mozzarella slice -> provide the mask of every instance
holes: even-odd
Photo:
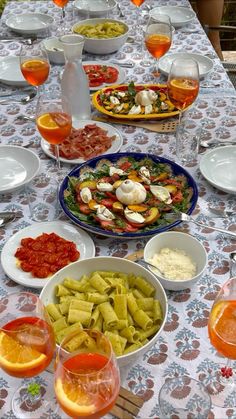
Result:
[[[132,222],[140,224],[144,222],[145,220],[145,218],[139,213],[138,212],[134,212],[126,208],[124,211],[125,218],[129,221]]]
[[[113,189],[113,188],[112,184],[103,182],[99,182],[97,185],[97,189],[102,192],[106,192],[114,190]]]
[[[110,96],[110,98],[109,98],[111,103],[117,105],[121,104],[120,103],[119,99],[114,96]]]
[[[88,203],[92,198],[92,195],[90,189],[87,187],[83,187],[85,188],[82,188],[80,192],[80,196],[82,200],[84,203]]]
[[[108,210],[105,206],[101,205],[98,205],[97,212],[97,217],[102,220],[105,221],[107,221],[115,219],[115,217],[112,213],[112,212]]]
[[[139,106],[133,105],[134,106],[130,109],[129,114],[134,114],[132,115],[139,114],[141,113],[141,107],[142,106],[138,105]]]
[[[168,190],[165,188],[161,186],[154,185],[150,185],[150,190],[155,197],[159,199],[159,200],[168,204],[170,204],[172,201],[171,196]]]
[[[152,105],[153,104],[148,104],[150,105],[146,105],[145,108],[145,114],[149,114],[152,113],[153,108]]]
[[[125,173],[122,169],[121,169],[111,166],[109,169],[109,175],[111,176],[115,174],[122,175]]]

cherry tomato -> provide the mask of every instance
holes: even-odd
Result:
[[[183,200],[183,196],[181,191],[178,191],[172,198],[172,202],[175,203],[181,202]]]

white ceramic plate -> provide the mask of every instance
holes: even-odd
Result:
[[[7,56],[9,57],[4,57],[0,58],[0,81],[7,85],[22,86],[28,85],[27,81],[26,81],[21,72],[20,67],[20,61],[18,56]]]
[[[200,166],[200,170],[202,174],[209,183],[215,187],[227,193],[236,194],[236,142],[234,146],[225,146],[216,148],[207,152],[201,157]]]
[[[171,23],[175,28],[179,28],[188,24],[194,19],[196,15],[194,11],[190,8],[175,6],[160,6],[158,7],[152,8],[149,13],[149,15],[154,16],[156,15],[154,14],[165,14],[169,16],[171,21]]]
[[[31,181],[35,177],[39,170],[40,166],[40,159],[34,152],[22,147],[18,146],[4,145],[0,145],[0,168],[1,172],[0,179],[0,193],[12,192],[25,185]]]
[[[87,15],[89,14],[90,17],[102,17],[102,16],[106,17],[106,14],[112,11],[116,6],[116,1],[114,0],[76,0],[74,5],[80,14]]]
[[[123,139],[121,134],[117,129],[110,125],[105,123],[93,120],[83,120],[79,121],[74,121],[73,125],[75,129],[76,128],[82,128],[86,125],[91,124],[95,124],[99,127],[107,131],[108,136],[116,136],[116,139],[113,141],[111,147],[103,154],[117,153],[120,149],[123,143]],[[46,155],[54,159],[56,159],[55,155],[52,152],[50,148],[50,144],[46,142],[46,141],[42,139],[41,142],[41,146]],[[60,161],[65,163],[76,164],[80,164],[85,162],[84,158],[79,158],[70,160],[62,157],[60,157]]]
[[[80,260],[96,256],[95,255],[95,247],[92,239],[85,231],[68,223],[60,221],[54,221],[50,222],[36,223],[21,230],[15,234],[7,241],[2,250],[1,259],[2,267],[7,276],[16,282],[27,287],[38,288],[42,288],[51,278],[38,278],[32,277],[31,273],[25,272],[16,266],[17,260],[14,255],[18,247],[20,247],[20,240],[28,237],[35,238],[44,233],[55,233],[66,240],[73,241],[80,253]]]
[[[159,62],[159,70],[168,77],[172,62],[176,59],[184,59],[186,58],[193,59],[198,62],[199,68],[199,72],[200,78],[204,77],[212,70],[213,66],[213,61],[209,58],[200,54],[190,53],[171,53],[173,54],[168,54],[161,58]]]
[[[6,26],[8,27],[15,32],[16,32],[24,34],[30,34],[28,33],[35,34],[40,33],[48,28],[53,24],[54,20],[52,17],[46,14],[36,13],[22,13],[24,14],[16,15],[10,15],[6,22]]]
[[[107,62],[101,61],[85,61],[82,63],[85,67],[85,65],[97,65],[113,67],[113,68],[117,69],[118,73],[118,78],[116,82],[112,83],[104,83],[98,86],[94,87],[90,87],[91,92],[92,91],[96,91],[101,89],[110,85],[117,84],[121,84],[125,81],[126,77],[126,71],[122,68],[115,64]]]

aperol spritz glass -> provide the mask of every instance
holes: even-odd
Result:
[[[37,91],[37,96],[38,98],[39,90],[40,86],[44,84],[48,78],[50,69],[49,59],[46,50],[41,43],[33,43],[30,45],[22,44],[20,51],[20,68],[23,76],[30,85],[36,87]]]
[[[79,329],[76,332],[64,338],[58,350],[56,358],[55,385],[55,391],[58,402],[63,411],[72,418],[77,417],[91,419],[100,418],[110,411],[115,403],[119,393],[120,387],[120,380],[119,369],[109,339],[103,334],[97,330]]]
[[[170,19],[168,15],[160,15],[150,16],[147,25],[145,32],[145,45],[147,49],[152,56],[155,60],[155,63],[153,71],[154,76],[158,77],[159,73],[158,72],[158,63],[160,58],[165,55],[168,50],[170,49],[172,40],[172,28]]]
[[[52,146],[51,153],[54,157],[55,155],[57,166],[56,165],[58,179],[60,176],[60,158],[59,145],[70,135],[72,127],[72,121],[70,105],[67,99],[63,96],[59,92],[52,95],[52,92],[45,92],[44,94],[40,95],[37,103],[36,114],[36,124],[39,132],[45,141],[49,143]]]
[[[37,376],[47,368],[52,360],[55,348],[55,344],[54,333],[49,319],[42,303],[38,296],[29,292],[20,292],[7,295],[0,299],[0,367],[9,375],[18,378],[24,379]],[[47,391],[46,386],[40,386],[36,379],[20,387],[14,394],[12,401],[12,409],[16,418],[24,418],[26,412],[32,412],[40,416],[51,409],[55,411],[56,405],[52,393],[47,399]]]
[[[231,407],[236,406],[236,378],[234,369],[232,367],[232,360],[236,360],[236,278],[235,276],[224,283],[216,297],[211,310],[208,323],[208,330],[210,342],[213,345],[217,352],[227,358],[226,365],[221,364],[215,373],[211,373],[208,378],[207,387],[212,399],[212,404],[222,407],[229,407],[228,401]]]
[[[171,66],[168,79],[167,88],[169,100],[171,101],[176,108],[180,111],[179,116],[179,124],[180,126],[183,111],[193,103],[196,99],[198,95],[199,89],[199,69],[198,64],[195,60],[186,58],[183,58],[174,60]]]
[[[58,30],[58,34],[62,35],[63,34],[64,34],[66,29],[65,26],[65,19],[66,15],[65,12],[65,8],[69,1],[70,0],[53,0],[53,2],[56,6],[61,8],[61,13],[60,22]]]

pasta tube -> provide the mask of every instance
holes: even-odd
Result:
[[[126,294],[118,294],[114,296],[114,310],[119,320],[120,319],[127,319],[127,298]]]
[[[133,317],[135,321],[138,325],[139,326],[144,330],[150,329],[153,325],[153,321],[149,317],[143,310],[139,309],[134,313]]]
[[[118,318],[114,310],[109,302],[104,302],[106,303],[103,303],[98,306],[100,313],[101,313],[105,323],[109,328],[116,328],[118,322]]]

